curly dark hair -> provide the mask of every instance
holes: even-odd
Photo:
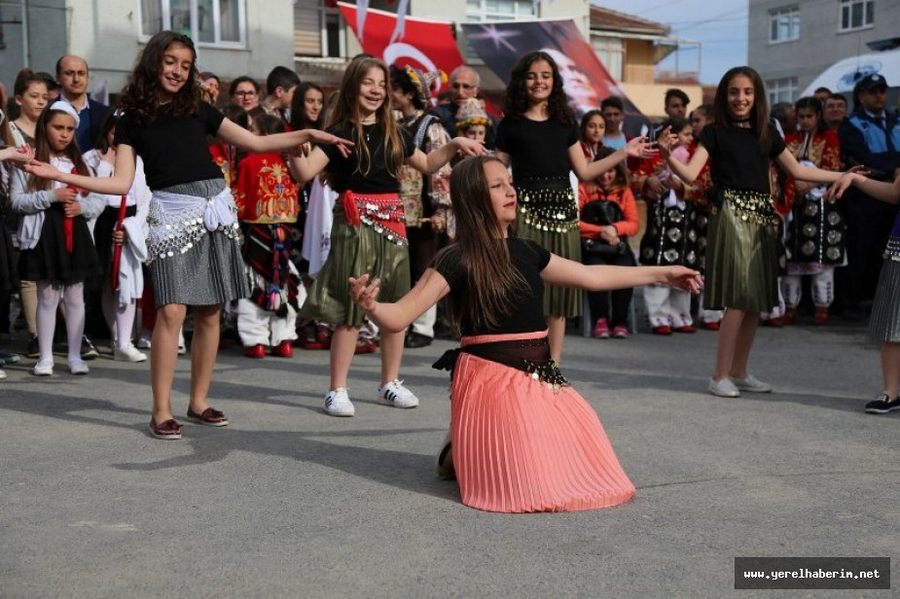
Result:
[[[530,106],[528,97],[525,87],[525,82],[529,68],[537,61],[546,61],[551,67],[553,83],[547,107],[549,118],[570,126],[576,123],[574,114],[567,101],[558,67],[554,60],[546,53],[542,51],[532,51],[522,56],[511,71],[509,83],[507,87],[504,108],[505,116],[522,117]]]
[[[201,98],[201,91],[198,82],[198,71],[196,65],[196,50],[190,37],[171,31],[161,31],[151,38],[139,56],[133,71],[119,101],[120,107],[132,114],[142,124],[152,121],[163,114],[178,116],[196,116]],[[191,51],[193,58],[187,80],[170,102],[161,105],[158,98],[164,53],[173,44],[183,45]]]

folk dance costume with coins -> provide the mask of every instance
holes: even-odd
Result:
[[[827,319],[827,309],[834,299],[834,267],[845,264],[845,221],[837,204],[825,199],[827,186],[813,187],[803,194],[798,193],[796,182],[788,178],[784,186],[784,205],[778,208],[783,213],[786,224],[785,245],[787,260],[787,272],[782,278],[782,289],[787,309],[795,311],[800,302],[802,290],[801,276],[811,274],[813,299],[817,311],[817,320]],[[838,138],[834,131],[826,130],[811,135],[804,132],[790,132],[785,137],[786,146],[801,164],[836,171],[840,170],[840,155]]]
[[[243,254],[252,291],[249,299],[239,299],[237,307],[237,327],[244,348],[257,348],[261,345],[274,347],[273,353],[285,357],[291,356],[290,344],[297,338],[295,323],[298,310],[299,275],[290,257],[292,248],[291,231],[299,213],[299,186],[293,179],[283,158],[275,153],[247,154],[239,164],[235,198],[244,238]]]
[[[498,150],[509,154],[514,182],[516,186],[518,214],[516,224],[517,237],[532,240],[551,252],[565,258],[580,262],[582,258],[576,193],[569,176],[570,167],[567,149],[580,140],[577,126],[564,124],[556,120],[535,121],[524,117],[506,117],[498,125],[496,144]],[[547,285],[544,289],[544,312],[546,316],[568,317],[581,316],[582,290]]]
[[[349,157],[345,157],[333,146],[321,146],[329,159],[330,185],[340,196],[334,207],[330,250],[326,261],[310,289],[308,297],[301,309],[302,317],[336,325],[361,327],[366,313],[351,301],[348,276],[369,273],[374,278],[381,278],[380,296],[390,303],[397,300],[410,290],[410,274],[408,244],[403,203],[399,197],[399,181],[387,168],[383,151],[385,130],[382,122],[363,126],[362,138],[353,140],[356,144]],[[343,123],[329,129],[330,133],[349,139],[356,137],[351,124]],[[415,151],[412,137],[400,127],[404,157],[408,159]],[[362,172],[357,157],[363,144],[367,146],[369,160],[363,160],[364,165],[368,164],[367,172]]]
[[[726,124],[710,124],[702,130],[699,141],[709,152],[711,163],[711,177],[716,189],[709,225],[709,238],[704,303],[705,307],[714,309],[733,308],[749,312],[765,312],[778,304],[778,243],[780,223],[770,191],[769,162],[785,150],[784,142],[774,126],[769,125],[769,146],[763,153],[753,129]]]
[[[701,255],[698,215],[692,201],[686,201],[689,191],[686,185],[679,190],[669,189],[658,201],[648,202],[648,219],[647,228],[640,245],[639,261],[644,265],[683,265],[695,269],[699,268]],[[655,332],[669,333],[671,329],[692,333],[693,320],[690,311],[691,298],[689,292],[666,285],[650,285],[645,287],[643,295],[651,326]],[[637,189],[644,190],[647,178],[654,175],[664,184],[675,176],[660,157],[642,162],[635,175],[634,184]],[[672,155],[681,162],[687,163],[691,154],[687,148],[679,147],[672,150]]]

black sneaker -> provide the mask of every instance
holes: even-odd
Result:
[[[91,360],[95,359],[99,357],[99,352],[89,338],[84,334],[82,338],[81,349],[81,358],[84,360]]]
[[[900,409],[900,397],[891,400],[889,396],[883,393],[877,399],[866,404],[865,408],[865,412],[873,414],[886,414]]]
[[[0,367],[5,365],[12,364],[16,363],[20,361],[20,356],[17,354],[5,352],[0,352]]]
[[[410,331],[407,334],[404,341],[404,348],[420,348],[428,346],[432,343],[432,338],[421,334]]]
[[[25,353],[25,357],[32,359],[36,359],[40,357],[40,351],[39,344],[37,336],[33,336],[28,343]]]

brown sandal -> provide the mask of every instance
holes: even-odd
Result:
[[[157,425],[152,418],[149,424],[150,432],[154,437],[165,440],[179,440],[182,436],[181,432],[182,426],[174,419],[169,419]]]

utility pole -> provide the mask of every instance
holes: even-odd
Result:
[[[30,67],[30,51],[28,19],[28,0],[22,0],[22,15],[21,19],[22,25],[23,60],[23,67],[26,68]]]

